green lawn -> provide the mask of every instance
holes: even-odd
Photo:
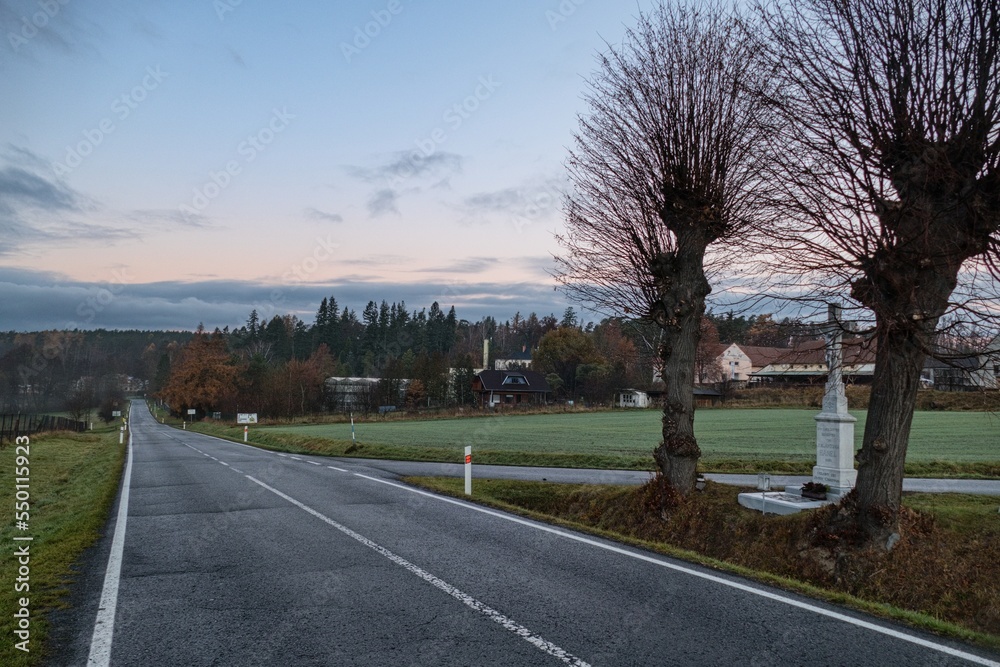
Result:
[[[647,455],[659,442],[660,412],[652,410],[509,416],[417,421],[356,421],[355,427],[358,443],[407,447],[461,448],[470,444],[477,450],[595,455],[630,458]],[[706,460],[725,458],[806,461],[815,459],[815,409],[713,409],[698,411],[695,430]],[[1000,417],[987,413],[965,412],[916,412],[908,455],[908,462],[948,461],[958,463],[1000,461]],[[267,432],[350,440],[350,424],[266,427]],[[860,447],[866,413],[857,411],[856,442]]]

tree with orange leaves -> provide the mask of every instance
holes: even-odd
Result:
[[[200,325],[195,335],[182,350],[177,361],[173,364],[169,379],[159,395],[170,407],[174,413],[183,414],[194,407],[202,416],[217,407],[231,391],[236,372],[225,338],[220,334],[208,335]]]

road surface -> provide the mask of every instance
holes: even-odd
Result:
[[[736,665],[1000,665],[998,655],[710,570],[399,485],[387,473],[358,462],[274,453],[158,425],[139,403],[132,412],[133,438],[119,499],[104,539],[86,556],[70,610],[53,613],[53,665],[141,665]]]

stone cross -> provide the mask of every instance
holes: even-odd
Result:
[[[813,470],[813,481],[827,485],[829,497],[835,499],[845,494],[854,487],[857,473],[854,467],[854,427],[856,419],[848,413],[846,395],[843,382],[843,362],[841,316],[841,305],[832,303],[828,306],[828,321],[824,327],[828,373],[822,412],[814,417],[817,423],[817,463]]]
[[[828,322],[823,328],[826,341],[826,356],[828,371],[828,375],[823,402],[823,413],[847,414],[847,402],[843,379],[843,360],[841,314],[842,310],[840,304],[830,303],[828,307]]]

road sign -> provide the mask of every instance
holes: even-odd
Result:
[[[197,411],[198,410],[191,408],[193,409],[188,409],[187,412],[188,415],[196,415]]]
[[[237,424],[258,424],[258,417],[257,413],[238,413],[237,418]]]

